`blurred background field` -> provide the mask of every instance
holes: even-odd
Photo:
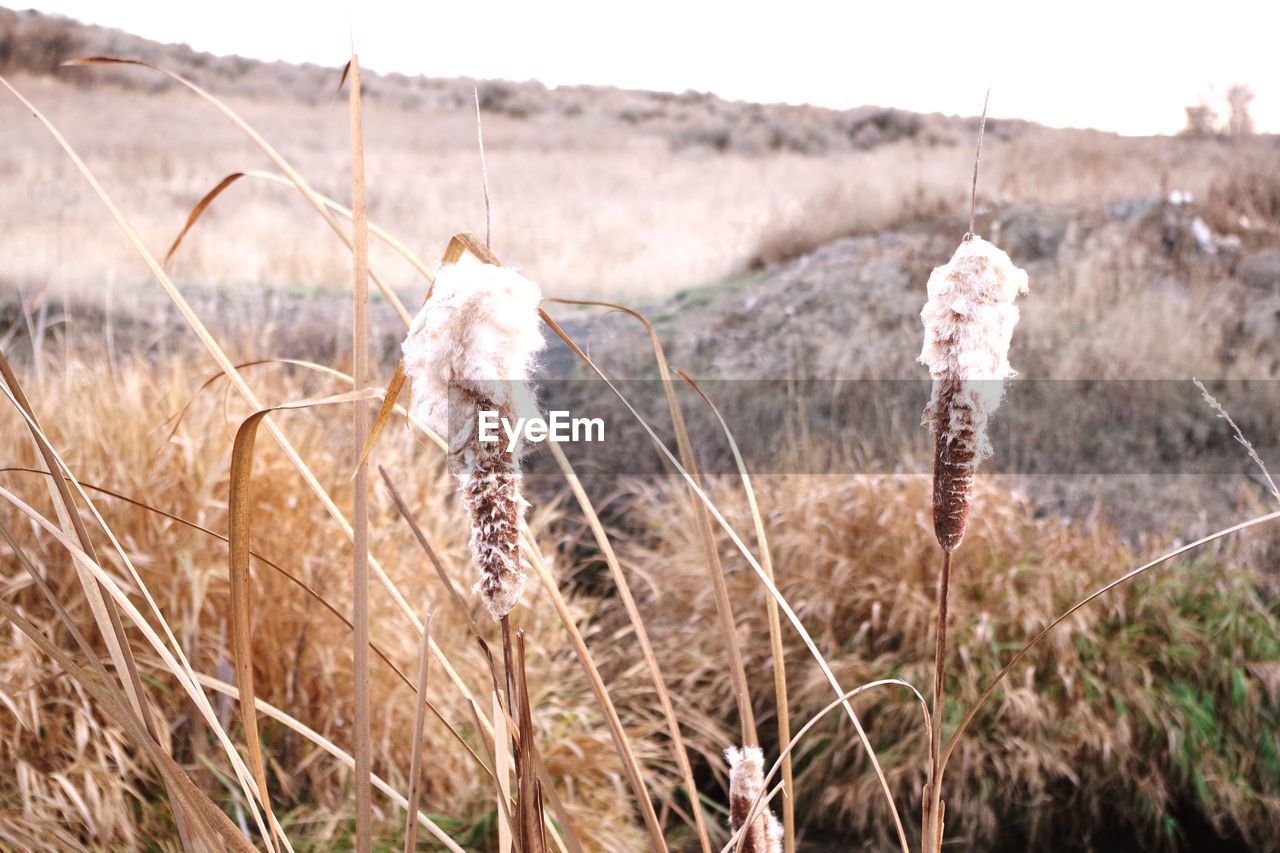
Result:
[[[945,261],[965,229],[977,118],[731,102],[711,96],[479,80],[495,252],[556,297],[625,302],[653,319],[673,366],[712,379],[918,379],[919,313],[929,270]],[[1274,849],[1280,799],[1280,535],[1264,526],[1178,562],[1070,622],[983,715],[961,754],[947,828],[970,849]],[[1136,138],[1001,119],[987,123],[977,227],[1032,275],[1010,360],[1029,379],[1280,379],[1280,137],[1196,125],[1186,135]],[[211,378],[217,372],[64,154],[13,99],[0,103],[0,343],[69,464],[82,479],[224,533],[230,441],[248,409]],[[46,16],[0,9],[0,71],[65,133],[155,255],[162,257],[198,200],[228,174],[271,166],[239,132],[189,93],[140,68],[59,68],[66,57],[101,54],[138,58],[176,70],[228,101],[324,194],[348,203],[350,156],[339,69],[216,57]],[[954,604],[959,699],[969,699],[1020,640],[1084,592],[1171,546],[1276,507],[1262,477],[1242,448],[1234,476],[993,477],[985,481]],[[757,481],[781,587],[845,682],[892,676],[927,684],[931,561],[926,479],[886,468],[855,477],[762,477]],[[13,627],[0,640],[0,842],[15,847],[169,847],[174,831],[161,787],[87,696]],[[251,176],[225,190],[167,267],[235,361],[293,358],[349,369],[350,254],[295,191]],[[676,481],[603,477],[589,484],[634,585],[683,723],[713,823],[723,825],[724,749],[738,723],[699,552]],[[485,230],[471,81],[365,75],[369,217],[431,261],[454,232]],[[644,842],[597,707],[538,587],[523,607],[539,746],[589,849],[638,849]],[[598,550],[560,484],[537,482],[532,522],[639,749],[675,849],[693,849],[662,723]],[[340,744],[350,734],[349,630],[276,572],[257,564],[255,595],[273,607],[254,634],[260,696]],[[108,496],[101,505],[199,669],[228,682],[226,547],[206,534]],[[891,825],[846,721],[833,716],[797,757],[798,812],[809,849],[883,849]],[[333,602],[350,601],[349,553],[277,450],[264,447],[255,474],[263,516],[255,546]],[[263,724],[283,823],[302,850],[350,843],[350,773],[283,726]],[[396,427],[378,451],[464,589],[470,582],[461,514],[439,456]],[[493,849],[498,819],[489,787],[439,727],[429,730],[427,808],[466,849]],[[483,690],[483,661],[379,482],[374,493],[375,548],[403,591],[437,610],[441,642]],[[141,659],[179,760],[236,821],[246,816],[203,730],[155,660]],[[764,596],[739,553],[721,541],[744,651],[761,687],[753,698],[767,755],[777,755]],[[593,307],[549,306],[611,374],[653,377],[648,338],[633,320]],[[903,696],[860,703],[901,801],[918,807],[924,742]],[[375,669],[375,770],[404,790],[413,694],[387,668]],[[287,430],[345,509],[351,503],[345,414],[288,414]],[[260,364],[245,371],[267,403],[338,391],[340,383],[297,366]],[[804,721],[830,699],[798,642],[787,646],[794,719]],[[26,573],[6,553],[0,594],[70,647]],[[413,671],[416,643],[378,592],[373,637],[405,672]],[[1170,457],[1231,432],[1204,408],[1159,435]],[[76,583],[63,552],[17,519],[21,543],[69,599]],[[394,366],[402,328],[386,301],[375,297],[372,334],[382,383]],[[398,256],[375,244],[371,262],[411,308],[421,302],[425,284]],[[4,467],[37,466],[23,423],[10,413],[0,431]],[[714,479],[713,495],[739,530],[751,524],[735,479]],[[1246,432],[1280,413],[1280,395],[1264,395],[1234,415]],[[49,497],[38,475],[7,470],[0,483],[35,505]],[[467,732],[466,707],[440,678],[431,699]],[[547,375],[582,376],[564,347],[550,348]],[[392,839],[402,818],[383,802],[378,825]],[[234,702],[217,706],[234,731]],[[167,420],[196,398],[175,430]]]

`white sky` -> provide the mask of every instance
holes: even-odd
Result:
[[[1280,4],[1273,2],[1095,2],[948,3],[848,2],[703,3],[650,0],[643,2],[542,2],[531,0],[424,2],[385,0],[293,3],[244,0],[193,3],[162,0],[25,0],[36,8],[123,29],[154,40],[185,43],[215,53],[341,66],[354,28],[362,64],[375,70],[444,76],[541,80],[548,85],[587,83],[679,91],[695,88],[738,99],[818,104],[837,108],[874,104],[931,112],[976,115],[987,87],[992,87],[991,116],[1025,118],[1057,126],[1095,127],[1134,134],[1178,131],[1184,121],[1183,106],[1201,97],[1219,97],[1230,82],[1247,82],[1257,93],[1253,111],[1258,129],[1280,133]]]

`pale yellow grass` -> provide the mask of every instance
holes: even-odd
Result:
[[[683,286],[721,278],[770,253],[771,240],[808,247],[845,234],[875,230],[942,213],[959,214],[966,205],[972,154],[968,140],[934,144],[921,140],[812,156],[786,152],[741,153],[682,147],[607,117],[585,113],[576,117],[485,115],[496,252],[558,296],[657,299]],[[15,80],[68,136],[154,252],[164,250],[194,203],[229,172],[270,166],[235,129],[213,120],[207,107],[181,92],[71,85],[66,79],[89,80],[95,69],[65,69],[61,79],[19,76]],[[0,287],[99,298],[110,289],[119,303],[147,282],[144,270],[78,183],[71,168],[16,104],[4,105],[4,145],[0,152],[0,222],[8,253]],[[1204,193],[1231,153],[1213,141],[1126,139],[1100,133],[1008,126],[989,134],[980,201],[1090,204],[1181,189]],[[370,221],[390,225],[404,241],[428,254],[440,234],[483,230],[484,214],[472,116],[464,110],[410,109],[372,96],[365,105]],[[292,192],[248,180],[233,187],[190,237],[172,267],[179,282],[234,288],[340,288],[348,286],[350,255]],[[327,196],[349,199],[346,116],[341,104],[311,106],[282,90],[278,98],[233,96],[227,99]],[[413,293],[414,275],[375,244],[371,260],[403,294]]]

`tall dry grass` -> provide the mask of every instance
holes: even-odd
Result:
[[[160,369],[131,355],[113,366],[121,381],[106,384],[92,362],[76,360],[48,387],[32,389],[34,404],[50,418],[50,439],[68,449],[67,460],[85,484],[102,484],[209,530],[226,532],[225,500],[232,439],[246,408],[229,400],[221,383],[200,394],[171,438],[164,417],[179,411],[210,374],[199,362],[175,359]],[[350,744],[353,715],[350,646],[350,547],[337,547],[321,513],[278,450],[262,447],[254,467],[254,550],[315,591],[319,599],[258,558],[253,561],[253,660],[258,696],[337,744]],[[9,791],[16,805],[5,819],[34,839],[40,826],[58,826],[68,838],[124,845],[140,837],[171,837],[172,826],[149,769],[134,760],[126,736],[107,722],[79,687],[14,632],[8,634],[4,693],[20,712],[6,718],[5,765],[16,769]],[[590,847],[635,837],[608,735],[571,651],[558,641],[558,621],[548,607],[531,606],[520,615],[530,638],[549,637],[531,654],[530,669],[538,742],[549,771],[561,784],[576,828]],[[197,669],[230,683],[232,662],[225,540],[117,498],[94,493],[107,521],[121,538]],[[277,808],[286,831],[298,841],[337,843],[349,833],[351,771],[303,737],[259,715]],[[460,674],[481,696],[489,678],[486,659],[468,635],[469,620],[457,612],[380,482],[375,481],[371,518],[379,554],[405,595],[433,612],[434,631]],[[415,472],[395,482],[459,587],[465,591],[469,549],[465,520],[442,457],[401,435],[378,452],[388,470]],[[439,718],[429,717],[422,797],[431,814],[452,816],[446,827],[466,847],[483,844],[496,824],[492,792],[469,750],[453,739]],[[371,683],[374,770],[399,791],[407,791],[414,691],[379,655],[372,660]],[[211,753],[208,730],[194,718],[155,657],[140,660],[153,700],[174,723],[173,751],[233,816],[243,807]],[[346,429],[347,418],[339,410],[292,415],[288,426],[319,477],[345,509],[351,505],[350,460],[332,436]],[[372,642],[411,680],[419,647],[392,603],[374,590],[370,600]],[[269,400],[297,399],[340,390],[332,380],[296,368],[261,366],[252,378]],[[79,621],[85,616],[58,545],[28,529],[14,532]],[[65,636],[31,582],[11,574],[8,597],[56,639]],[[473,727],[466,704],[442,677],[435,677],[426,697],[452,726],[463,732]],[[7,471],[4,485],[37,505],[46,492],[45,477]],[[38,461],[18,432],[6,429],[5,464],[36,469]],[[386,799],[375,799],[379,838],[398,837],[404,823]],[[664,758],[637,736],[639,754],[662,791]],[[544,542],[557,510],[545,506],[531,513],[530,528]],[[228,730],[240,731],[234,703],[224,696],[215,703]],[[583,599],[571,611],[584,623],[594,603]],[[154,422],[137,417],[138,411],[158,413]],[[32,740],[35,730],[59,735]],[[472,731],[468,748],[481,751]],[[534,603],[546,595],[532,588]]]
[[[824,808],[840,806],[833,824],[906,849],[917,841],[899,806],[920,790],[922,763],[911,739],[949,720],[968,721],[963,703],[932,720],[911,685],[929,625],[906,567],[917,567],[911,489],[898,482],[851,513],[847,495],[805,482],[760,513],[724,509],[736,500],[699,476],[677,404],[667,412],[680,438],[675,452],[648,434],[678,476],[675,491],[638,485],[629,510],[646,519],[624,562],[565,454],[552,447],[599,555],[607,563],[626,614],[604,597],[564,592],[550,567],[583,555],[578,541],[561,541],[567,509],[537,505],[521,543],[539,580],[516,612],[524,635],[504,634],[505,681],[478,626],[476,605],[457,593],[458,566],[467,563],[462,512],[436,446],[403,433],[376,450],[384,478],[367,494],[361,421],[350,431],[345,405],[364,405],[366,273],[407,320],[387,282],[365,265],[362,136],[353,120],[354,188],[349,231],[298,171],[223,102],[194,87],[194,93],[245,132],[355,255],[355,379],[319,365],[280,361],[238,367],[54,123],[37,114],[142,257],[225,378],[203,391],[198,362],[64,347],[60,362],[33,350],[5,388],[21,409],[21,387],[31,387],[37,456],[21,428],[5,434],[13,488],[0,493],[22,523],[6,526],[11,554],[26,571],[7,578],[14,668],[3,688],[15,716],[2,743],[16,772],[4,830],[15,844],[38,842],[45,826],[73,846],[136,844],[143,832],[189,845],[369,847],[400,836],[411,800],[427,809],[409,817],[448,849],[743,847],[699,817],[719,804],[725,744],[756,740],[755,716],[779,716],[779,705],[806,709],[792,741],[779,726],[771,756],[795,753],[797,793]],[[1179,809],[1247,840],[1275,818],[1273,755],[1254,761],[1243,745],[1273,729],[1274,609],[1232,575],[1212,587],[1176,585],[1167,600],[1128,588],[1112,611],[1082,610],[1029,657],[1055,671],[1042,693],[1005,685],[1002,707],[982,706],[982,675],[997,671],[1021,639],[1035,634],[1128,555],[1100,534],[1056,530],[1005,505],[974,537],[990,552],[959,603],[991,608],[986,629],[960,639],[955,701],[970,702],[982,733],[997,745],[956,738],[959,791],[950,797],[950,821],[976,842],[1053,823],[1025,802],[1012,816],[998,810],[1012,795],[1050,799],[1113,754],[1166,736],[1170,759],[1154,776],[1129,763],[1082,786],[1089,813],[1169,843],[1177,839]],[[1066,717],[1081,735],[1065,755],[1053,710],[1124,696],[1114,715]],[[112,605],[92,607],[105,650],[84,643],[78,627],[101,587]],[[799,681],[791,689],[747,676],[787,664]],[[48,719],[75,734],[32,745],[28,734]],[[1236,727],[1226,738],[1211,731],[1224,694]],[[544,310],[542,318],[594,370],[594,363]],[[634,602],[626,575],[655,580]],[[902,689],[904,700],[860,696],[871,688]],[[102,615],[119,606],[128,621],[109,631]],[[1129,643],[1140,678],[1113,653]],[[995,793],[982,787],[1013,766],[1011,780]],[[462,248],[496,264],[496,257],[464,238]],[[419,694],[430,659],[443,671]],[[732,737],[718,709],[736,705]],[[1129,794],[1133,808],[1121,816],[1108,809]],[[172,433],[158,412],[182,411]],[[1196,644],[1206,615],[1218,632]],[[135,653],[141,678],[131,683],[127,663]],[[999,747],[1031,755],[1018,766]],[[276,443],[253,442],[261,423]]]
[[[1137,580],[1073,615],[1017,668],[960,742],[947,774],[947,841],[976,849],[1054,845],[1069,837],[1074,850],[1125,838],[1142,849],[1192,848],[1219,833],[1265,847],[1280,812],[1280,754],[1273,737],[1280,718],[1280,624],[1276,600],[1257,590],[1258,578],[1232,546],[1180,560],[1161,574]],[[772,545],[779,587],[816,638],[843,683],[854,685],[889,674],[925,686],[932,678],[936,561],[927,476],[793,476],[753,477]],[[979,478],[976,512],[966,538],[963,570],[952,577],[946,719],[949,731],[1014,649],[1075,601],[1139,561],[1131,548],[1105,529],[1039,517],[1030,503],[992,478]],[[663,658],[706,708],[731,703],[732,683],[699,627],[715,616],[690,532],[668,522],[665,506],[679,491],[674,484],[634,482],[620,502],[632,530],[622,556],[637,572],[657,578],[642,604]],[[798,807],[810,831],[860,839],[869,850],[894,847],[892,828],[878,786],[846,720],[829,715],[795,752]],[[895,792],[918,814],[929,746],[916,703],[904,693],[884,692],[857,702]],[[742,604],[738,631],[750,671],[767,672],[771,659],[762,593],[740,556],[725,552],[730,593]],[[816,672],[791,670],[792,717],[804,722],[829,702],[827,684]],[[750,510],[736,481],[714,483],[712,494],[734,525],[750,525]],[[734,738],[731,722],[704,717],[693,747],[703,750]],[[766,756],[777,754],[771,735],[772,706],[766,694],[755,697]],[[784,650],[789,661],[802,650],[790,634]],[[1244,511],[1260,510],[1254,497],[1242,496]]]

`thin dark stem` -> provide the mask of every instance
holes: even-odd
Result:
[[[944,770],[963,733],[972,722],[981,707],[1015,666],[1029,653],[1032,648],[1056,627],[1076,612],[1108,592],[1126,583],[1153,568],[1208,543],[1254,526],[1280,520],[1280,512],[1273,512],[1223,529],[1164,554],[1110,582],[1076,603],[1053,620],[1015,654],[986,687],[975,703],[971,705],[950,739],[944,754],[942,765]]]
[[[980,123],[971,190],[971,210],[968,231],[965,239],[969,239],[975,235],[976,212],[976,194],[982,145],[985,129],[989,101],[990,89],[988,89],[984,101],[984,105]]]
[[[501,619],[501,623],[503,646],[506,704],[508,714],[513,721],[517,719],[514,704],[514,675],[515,671],[513,661],[512,637],[509,619],[509,615],[504,615]]]
[[[932,740],[930,752],[932,761],[930,779],[931,807],[929,811],[932,829],[939,832],[933,840],[936,849],[942,847],[938,817],[941,803],[942,714],[945,674],[949,584],[952,556],[951,551],[944,551],[938,586],[935,668],[935,678],[932,715]]]

